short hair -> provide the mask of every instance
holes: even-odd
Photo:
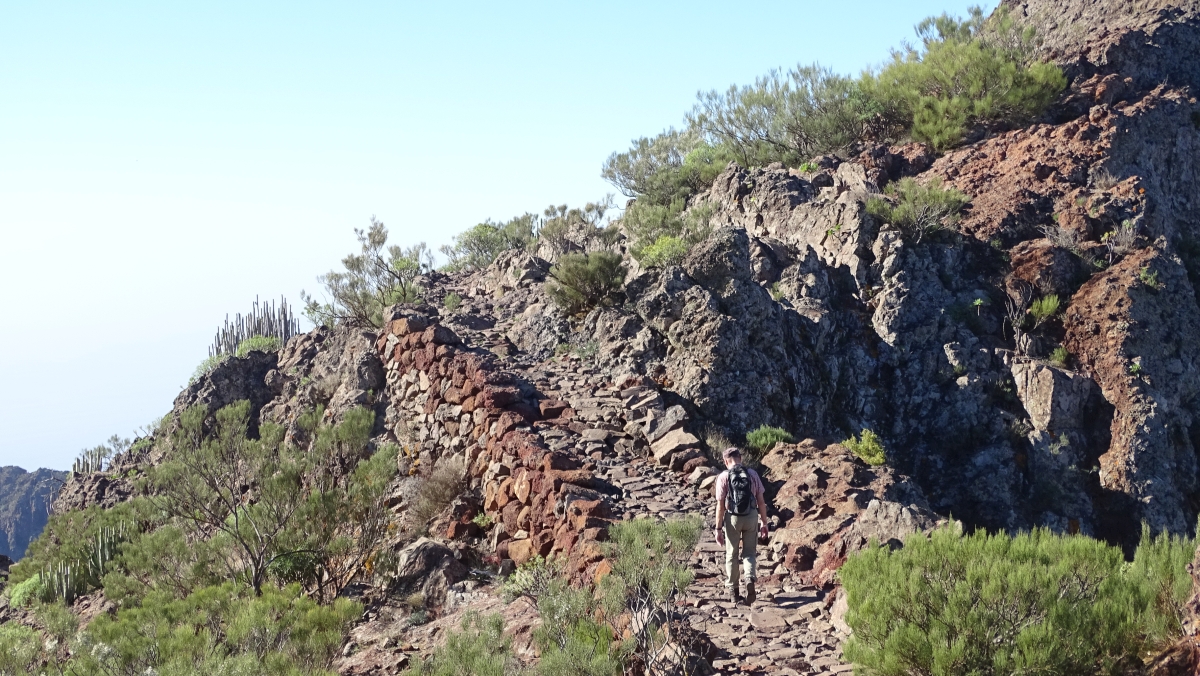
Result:
[[[729,447],[724,450],[723,455],[724,458],[740,458],[742,455],[741,451],[736,447]]]

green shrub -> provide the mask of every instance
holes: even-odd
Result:
[[[602,544],[604,553],[612,567],[612,573],[600,580],[599,599],[604,618],[633,617],[646,618],[629,626],[630,633],[620,653],[644,665],[647,673],[678,673],[684,670],[676,652],[662,649],[670,640],[687,650],[687,619],[675,604],[694,579],[691,560],[704,520],[697,515],[686,518],[665,520],[639,519],[617,523],[609,528],[609,541]]]
[[[639,261],[645,268],[658,268],[678,265],[688,253],[690,247],[680,238],[668,235],[662,235],[654,243],[641,250],[641,257]]]
[[[877,197],[870,198],[866,206],[868,213],[896,227],[919,242],[924,236],[953,226],[959,219],[960,212],[970,201],[968,197],[954,188],[943,189],[941,179],[936,177],[930,179],[927,185],[922,185],[909,176],[889,185],[886,192],[897,202],[894,206],[887,200]]]
[[[713,91],[699,95],[699,101],[687,118],[690,125],[732,152],[743,166],[762,166],[776,161],[795,167],[814,155],[848,149],[865,136],[875,108],[854,80],[815,64],[811,66],[799,66],[786,72],[774,70],[747,86],[733,86],[723,93]]]
[[[850,604],[846,619],[854,634],[845,647],[845,657],[870,673],[893,675],[920,673],[935,676],[958,674],[1115,674],[1140,663],[1137,658],[1179,631],[1162,620],[1168,613],[1161,607],[1176,608],[1185,596],[1184,566],[1194,549],[1194,541],[1164,538],[1150,540],[1146,534],[1134,565],[1127,570],[1120,550],[1084,536],[1061,536],[1041,529],[1012,536],[978,531],[966,537],[954,526],[936,529],[929,537],[913,536],[897,552],[877,545],[851,557],[839,571]]]
[[[1130,577],[1148,590],[1150,606],[1143,619],[1142,631],[1148,643],[1155,646],[1161,646],[1172,642],[1182,636],[1184,631],[1183,623],[1187,615],[1186,605],[1191,595],[1193,582],[1187,568],[1192,561],[1197,547],[1197,540],[1164,532],[1156,536],[1152,535],[1148,526],[1143,524],[1141,538],[1132,563],[1127,572]]]
[[[763,425],[746,435],[746,445],[760,455],[767,452],[779,442],[788,443],[794,442],[794,436],[784,429]]]
[[[342,598],[325,607],[303,596],[296,584],[282,589],[264,587],[260,596],[242,596],[234,584],[202,588],[180,600],[161,593],[149,594],[140,605],[121,609],[114,615],[101,615],[88,626],[68,673],[174,673],[191,674],[222,673],[255,673],[294,676],[325,674],[349,628],[362,612],[360,604]]]
[[[925,20],[916,27],[921,44],[893,53],[892,61],[876,73],[865,77],[862,86],[893,124],[909,127],[913,138],[943,150],[961,143],[971,125],[996,121],[1019,123],[1032,119],[1042,112],[1066,86],[1066,78],[1058,66],[1033,60],[1036,39],[1032,29],[1020,29],[1004,9],[987,19],[976,6],[967,20],[959,20],[945,14]]]
[[[237,347],[236,356],[241,357],[246,357],[251,351],[272,352],[278,351],[282,346],[282,342],[278,337],[272,336],[252,336],[240,342]]]
[[[443,300],[443,304],[446,309],[452,311],[456,310],[462,304],[462,298],[459,294],[452,292],[446,294]]]
[[[551,299],[569,314],[580,314],[598,306],[612,304],[622,286],[626,269],[619,254],[602,251],[586,254],[568,254],[560,258],[558,264],[553,267],[550,274],[553,279],[546,286],[546,290]]]
[[[1151,271],[1149,267],[1145,266],[1139,270],[1139,280],[1148,287],[1156,290],[1160,288],[1159,275],[1158,271]]]
[[[422,243],[406,248],[394,245],[387,246],[388,232],[383,223],[373,217],[367,230],[354,229],[362,253],[349,255],[342,259],[343,272],[332,271],[318,277],[330,299],[323,303],[305,292],[300,293],[305,305],[304,314],[316,325],[333,326],[339,322],[358,327],[379,328],[383,323],[383,309],[397,303],[412,303],[420,301],[421,293],[415,282],[418,276],[432,267],[432,252]]]
[[[42,643],[37,633],[28,627],[14,622],[0,623],[0,676],[24,676],[35,673],[35,668],[40,664],[42,656]]]
[[[1069,364],[1070,356],[1071,356],[1066,347],[1060,345],[1053,350],[1050,356],[1049,360],[1053,365],[1064,368]]]
[[[440,250],[449,259],[444,268],[450,271],[475,270],[486,268],[501,254],[509,250],[526,248],[534,241],[536,229],[539,224],[538,216],[530,212],[501,223],[495,223],[490,220],[478,224],[453,238],[453,244],[442,246]]]
[[[5,591],[11,606],[16,607],[26,607],[38,600],[46,598],[48,592],[42,582],[41,573],[37,573],[18,583],[10,585]]]
[[[657,205],[668,205],[677,200],[683,200],[708,188],[716,177],[735,157],[724,148],[715,147],[702,140],[702,135],[695,130],[678,131],[671,129],[653,138],[640,138],[634,141],[630,150],[624,153],[613,153],[603,165],[602,177],[620,190],[627,197],[635,197],[644,202]]]
[[[230,357],[226,354],[218,354],[206,358],[198,365],[189,379],[189,385],[193,384],[211,372],[219,365]]]
[[[858,457],[868,464],[875,466],[884,464],[886,460],[886,454],[881,439],[872,431],[868,429],[863,429],[859,437],[852,436],[841,443],[845,447]]]
[[[1032,302],[1028,312],[1033,317],[1035,329],[1057,314],[1060,308],[1061,304],[1059,297],[1055,294],[1049,294]]]
[[[468,611],[463,618],[460,632],[451,631],[447,633],[445,644],[434,652],[429,658],[416,662],[406,673],[415,676],[510,676],[516,672],[519,665],[514,657],[510,638],[503,633],[503,618],[498,614],[481,617],[473,611]]]

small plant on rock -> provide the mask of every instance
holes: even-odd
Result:
[[[858,437],[852,436],[841,443],[849,450],[868,464],[874,466],[881,465],[886,462],[886,453],[880,437],[871,430],[864,428]]]
[[[1059,297],[1055,294],[1049,294],[1032,302],[1029,307],[1029,313],[1034,320],[1034,328],[1035,330],[1051,318],[1057,314],[1060,309],[1061,303]]]
[[[446,309],[452,311],[456,310],[462,304],[462,297],[458,294],[454,292],[448,292],[443,299],[443,304]]]
[[[663,235],[641,251],[640,263],[646,268],[661,268],[679,264],[688,253],[689,247],[685,241],[678,237],[667,235]]]
[[[794,441],[794,436],[785,429],[766,425],[762,425],[748,434],[746,438],[746,445],[760,456],[768,451],[778,443],[790,443]]]
[[[494,522],[493,517],[485,512],[481,512],[474,517],[471,522],[484,531],[490,529]]]
[[[239,357],[246,357],[251,351],[270,352],[274,352],[279,350],[282,346],[282,342],[278,337],[272,336],[252,336],[240,342],[235,353]]]
[[[1067,368],[1071,356],[1069,352],[1065,347],[1060,345],[1053,350],[1049,359],[1050,363],[1061,368]]]
[[[866,206],[868,213],[898,228],[918,242],[926,236],[954,226],[959,220],[961,211],[970,201],[966,195],[953,188],[943,188],[941,179],[935,177],[924,186],[911,177],[906,177],[888,186],[887,194],[895,201],[895,205],[880,197],[871,197]]]
[[[811,173],[816,171],[820,168],[816,163],[810,162],[804,162],[799,165],[798,170],[803,173]]]
[[[1158,271],[1151,271],[1149,267],[1147,266],[1141,268],[1139,272],[1139,279],[1143,284],[1152,289],[1157,290],[1160,288],[1161,284],[1158,276]]]
[[[568,254],[560,258],[558,264],[553,267],[550,274],[553,279],[546,286],[546,290],[551,299],[569,314],[581,314],[598,306],[612,304],[621,288],[626,271],[619,254],[603,251],[586,254]]]

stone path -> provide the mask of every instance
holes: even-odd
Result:
[[[609,496],[613,519],[668,518],[701,513],[705,519],[704,533],[692,564],[697,578],[680,603],[688,609],[691,623],[709,636],[719,653],[712,665],[720,673],[824,674],[849,673],[853,668],[840,661],[839,635],[829,617],[833,599],[823,590],[800,584],[783,566],[783,544],[760,547],[758,601],[752,606],[730,604],[723,583],[724,550],[713,539],[712,469],[695,465],[705,462],[694,448],[683,454],[659,453],[657,435],[653,454],[645,431],[657,427],[662,435],[679,427],[682,409],[668,410],[652,381],[618,384],[586,358],[569,355],[538,361],[515,348],[505,335],[524,308],[519,295],[507,294],[494,307],[465,288],[456,289],[466,300],[464,310],[475,304],[464,321],[464,313],[443,319],[469,344],[489,350],[502,360],[504,367],[518,373],[550,402],[570,411],[553,422],[535,422],[533,430],[551,450],[567,452],[585,461],[584,467],[619,489],[620,494]],[[453,613],[431,626],[407,631],[412,643],[433,646],[443,628],[453,627],[453,617],[467,607],[487,605],[476,595],[483,590],[459,590],[450,597],[447,610]],[[654,458],[655,453],[678,468],[687,461],[688,474],[674,471]]]
[[[793,581],[783,565],[782,544],[759,548],[758,601],[752,606],[729,603],[724,585],[724,548],[716,543],[713,533],[714,507],[710,482],[698,480],[703,473],[688,477],[665,468],[647,455],[644,441],[625,431],[631,420],[643,419],[638,410],[626,408],[628,403],[646,402],[648,392],[619,391],[581,360],[554,360],[539,365],[529,376],[545,394],[568,401],[577,412],[577,418],[589,426],[581,433],[554,428],[541,434],[554,449],[573,449],[594,461],[596,473],[621,489],[621,495],[613,501],[616,518],[673,518],[702,513],[706,522],[693,565],[697,579],[683,599],[695,627],[707,633],[722,654],[712,663],[719,673],[835,674],[852,672],[852,666],[841,662],[840,638],[830,619],[831,598],[822,590]]]

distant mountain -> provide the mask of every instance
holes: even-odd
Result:
[[[67,476],[67,472],[45,469],[28,472],[20,467],[6,466],[0,468],[0,555],[6,555],[14,560],[20,560],[30,542],[41,533],[48,519],[49,506]]]

